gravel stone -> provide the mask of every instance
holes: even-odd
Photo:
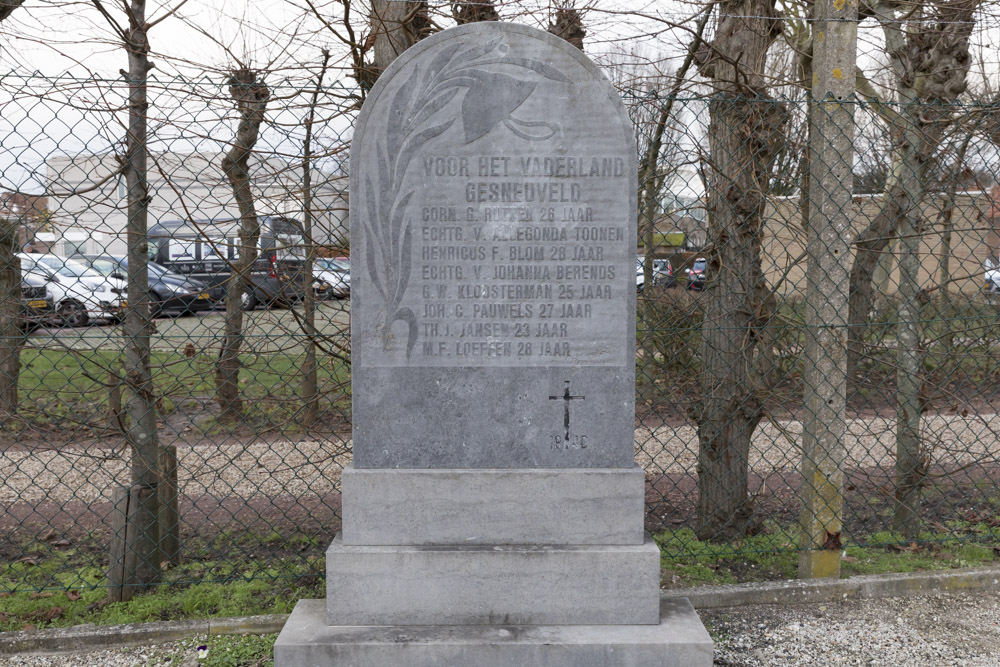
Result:
[[[154,646],[134,647],[59,655],[28,655],[0,656],[0,667],[139,667],[165,665],[171,664],[171,658],[179,654],[183,657],[179,663],[175,662],[172,667],[194,667],[197,663],[196,651],[189,642],[175,642]]]
[[[907,598],[857,600],[817,605],[754,606],[703,611],[700,615],[716,642],[715,664],[737,667],[794,666],[813,664],[918,667],[929,665],[983,667],[1000,665],[1000,604],[994,592],[964,595],[946,594]]]

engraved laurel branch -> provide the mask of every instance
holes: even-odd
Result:
[[[510,56],[502,35],[485,43],[461,51],[465,43],[457,42],[443,48],[422,73],[419,69],[398,88],[390,104],[384,141],[376,142],[377,184],[366,175],[364,186],[367,219],[364,231],[366,259],[369,274],[385,305],[385,317],[382,328],[383,349],[389,349],[393,341],[392,324],[402,319],[408,326],[406,349],[408,360],[416,342],[418,329],[415,315],[410,307],[399,307],[410,280],[412,233],[406,209],[415,190],[402,191],[402,184],[412,157],[425,145],[448,130],[455,118],[436,124],[431,123],[432,117],[464,90],[461,113],[465,144],[470,143],[484,136],[502,122],[512,133],[526,140],[546,140],[557,131],[557,125],[543,121],[529,121],[514,117],[513,112],[535,91],[538,81],[518,78],[505,72],[528,70],[546,79],[566,83],[570,80],[560,71],[538,60]],[[485,71],[484,65],[506,71]]]

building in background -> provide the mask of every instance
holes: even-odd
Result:
[[[119,168],[117,155],[99,154],[53,156],[46,162],[47,189],[50,194],[50,229],[38,240],[58,254],[97,253],[126,254],[127,190],[125,179],[116,173]],[[239,218],[239,212],[231,187],[221,168],[223,153],[159,153],[150,155],[148,164],[149,202],[149,225],[172,220],[218,220]],[[258,215],[282,215],[302,220],[304,211],[301,164],[253,155],[249,167]],[[348,235],[347,177],[313,170],[313,241],[318,245],[345,246]]]
[[[51,213],[48,208],[48,198],[44,196],[30,195],[17,192],[0,192],[0,217],[13,224],[17,231],[17,238],[19,246],[23,249],[28,249],[37,234],[47,232],[51,224]]]

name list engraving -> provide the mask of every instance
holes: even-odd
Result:
[[[407,365],[425,366],[532,365],[610,365],[623,363],[624,351],[605,343],[625,322],[626,289],[635,289],[630,277],[620,271],[635,242],[626,235],[626,211],[607,210],[588,198],[596,181],[605,192],[610,187],[628,187],[627,163],[621,156],[478,156],[428,155],[420,158],[418,169],[428,191],[447,195],[447,203],[435,204],[432,196],[412,208],[415,220],[411,279],[405,300],[418,318],[418,338]]]

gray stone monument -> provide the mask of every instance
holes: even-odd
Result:
[[[631,126],[616,91],[589,59],[562,39],[524,26],[491,22],[466,25],[436,34],[404,52],[380,78],[360,114],[351,146],[353,462],[343,473],[343,529],[327,551],[327,600],[301,600],[275,644],[276,665],[711,665],[713,644],[686,599],[660,604],[658,548],[643,531],[644,473],[634,462],[636,159]]]

